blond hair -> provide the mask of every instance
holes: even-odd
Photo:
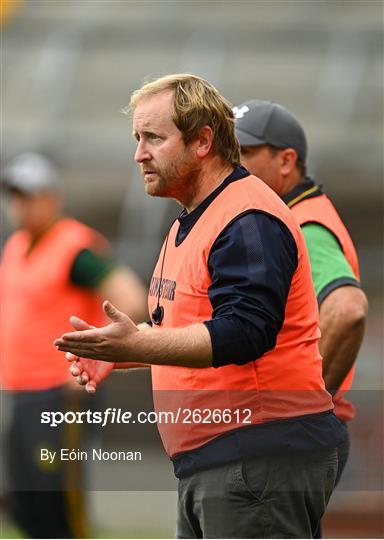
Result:
[[[125,112],[133,113],[139,101],[150,96],[169,90],[174,92],[172,118],[177,128],[181,131],[184,143],[188,144],[197,136],[202,127],[208,125],[214,132],[213,145],[213,151],[221,157],[223,161],[236,165],[240,163],[240,148],[235,134],[234,117],[230,103],[222,96],[214,86],[207,81],[197,76],[189,74],[172,74],[157,79],[144,85],[132,94],[130,103]]]

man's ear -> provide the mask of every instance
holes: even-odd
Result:
[[[281,173],[285,176],[290,175],[295,168],[296,164],[298,158],[296,150],[292,148],[288,148],[280,151],[281,169]]]
[[[210,151],[212,147],[214,135],[213,131],[211,127],[206,125],[201,128],[196,138],[196,156],[201,159],[205,157]]]

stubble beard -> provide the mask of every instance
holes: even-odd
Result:
[[[146,191],[149,195],[157,197],[172,198],[176,200],[181,206],[188,206],[195,196],[198,188],[198,180],[200,173],[200,168],[195,160],[186,152],[176,163],[172,163],[166,167],[156,169],[157,178],[155,182],[146,185]]]

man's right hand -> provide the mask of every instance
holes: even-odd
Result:
[[[95,393],[98,384],[104,380],[110,373],[114,367],[113,363],[104,361],[81,358],[70,353],[66,353],[65,357],[71,364],[69,369],[71,374],[74,376],[78,384],[85,387],[85,390],[89,393]],[[71,317],[70,322],[75,330],[86,330],[95,328],[78,317]]]

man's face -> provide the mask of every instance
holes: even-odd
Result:
[[[247,146],[241,147],[241,163],[250,173],[260,178],[280,196],[284,193],[284,179],[281,173],[281,165],[280,152],[272,152],[267,145],[263,145],[259,146]]]
[[[149,195],[163,197],[171,197],[183,202],[185,192],[193,190],[194,178],[198,173],[200,164],[196,158],[193,148],[193,143],[186,146],[182,138],[182,134],[173,122],[172,117],[173,92],[167,91],[140,100],[136,107],[133,117],[133,131],[138,143],[135,155],[135,159],[141,168],[141,172],[144,178],[146,191]]]
[[[16,191],[11,191],[9,195],[8,212],[11,223],[17,228],[25,229],[34,234],[45,228],[59,213],[59,197],[54,193],[48,192],[44,192],[31,195]]]

